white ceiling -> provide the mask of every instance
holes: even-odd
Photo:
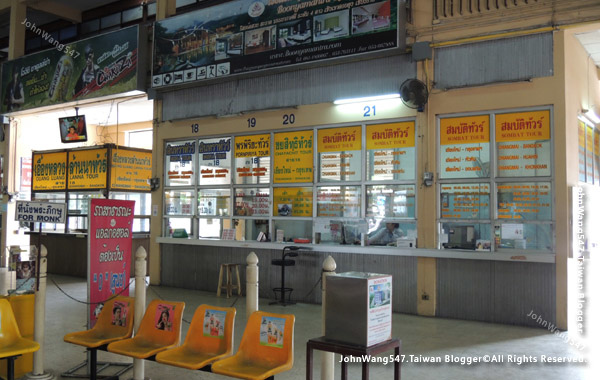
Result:
[[[600,67],[600,30],[589,32],[576,34],[576,36],[580,42],[584,47],[597,67]]]

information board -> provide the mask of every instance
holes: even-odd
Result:
[[[270,169],[270,134],[259,134],[261,135],[235,136],[235,181],[239,184],[247,184],[264,183],[269,181]]]
[[[360,125],[355,127],[331,128],[318,130],[319,174],[320,181],[361,180],[361,160],[362,138]]]
[[[275,143],[274,150],[274,154],[273,177],[274,183],[292,183],[313,182],[313,130],[304,131],[277,133],[274,136]]]
[[[313,213],[313,192],[312,187],[285,187],[281,188],[273,188],[273,215],[277,216],[312,217]]]
[[[498,219],[504,219],[535,220],[552,220],[552,203],[551,184],[548,182],[522,182],[520,183],[503,183],[497,185],[498,192],[497,197],[497,201]]]
[[[108,158],[108,148],[94,149],[74,151],[69,152],[68,175],[68,188],[71,190],[80,190],[99,189],[106,188],[107,184]]]
[[[152,176],[152,153],[125,149],[112,149],[110,158],[111,162],[111,176],[110,187],[114,190],[125,190],[150,191],[150,187],[149,180]]]
[[[64,223],[66,216],[66,203],[37,202],[22,201],[17,201],[16,206],[15,221],[24,222],[58,223]]]
[[[586,182],[590,184],[594,184],[594,142],[593,144],[594,138],[594,128],[587,125],[586,130]]]
[[[481,184],[445,184],[441,185],[441,218],[446,219],[485,219],[489,218],[490,202],[490,185],[485,183]]]
[[[489,149],[490,135],[490,128],[489,115],[482,115],[480,116],[470,116],[451,118],[442,118],[440,121],[440,178],[468,178],[489,177],[490,153]]]
[[[189,186],[193,184],[194,174],[195,174],[194,167],[193,158],[196,151],[196,143],[192,141],[183,141],[185,142],[171,143],[167,143],[165,149],[165,164],[166,168],[165,185],[168,186]]]
[[[585,133],[586,125],[582,121],[578,121],[578,148],[579,153],[578,157],[579,179],[580,182],[586,182],[586,152]]]
[[[366,128],[366,137],[367,159],[368,175],[370,180],[410,180],[415,178],[415,123],[411,121],[399,123],[368,125]]]
[[[54,153],[34,153],[32,157],[33,164],[32,183],[32,191],[43,191],[64,190],[66,189],[67,167],[67,152],[56,152]]]
[[[199,141],[198,146],[200,174],[199,181],[199,185],[226,185],[230,183],[231,173],[231,138],[217,138],[215,139],[204,139]]]

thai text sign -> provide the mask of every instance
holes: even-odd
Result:
[[[21,201],[17,201],[16,206],[15,221],[25,222],[64,223],[66,214],[66,203],[60,203],[38,202]]]
[[[273,188],[273,216],[287,216],[312,217],[313,205],[313,192],[311,187],[286,187],[282,188]]]
[[[32,157],[33,164],[32,183],[32,191],[58,190],[66,190],[67,152],[56,152],[54,153],[34,153]]]
[[[148,181],[152,176],[152,153],[125,149],[111,149],[111,179],[110,183],[111,189],[146,191],[150,191],[150,185]]]
[[[399,27],[398,2],[391,0],[238,0],[216,5],[156,22],[154,26],[154,36],[152,86],[157,87],[187,83],[282,67],[398,48],[404,41],[397,36],[404,26]]]
[[[106,188],[107,184],[108,154],[108,148],[101,149],[81,150],[69,152],[68,175],[69,189],[97,189]]]
[[[276,133],[274,138],[275,142],[274,153],[274,170],[273,177],[275,183],[313,182],[313,133],[310,129],[309,131],[304,131],[280,133]]]
[[[320,153],[327,152],[354,151],[361,150],[361,126],[355,127],[336,128],[326,129],[322,129],[318,131],[318,150]]]
[[[127,92],[138,89],[137,67],[138,45],[138,25],[65,45],[60,44],[56,48],[29,55],[3,63],[2,67],[1,94],[2,98],[1,113],[9,113],[39,107]]]
[[[97,304],[101,303],[118,294],[127,296],[129,292],[129,285],[132,243],[132,229],[135,201],[100,199],[92,199],[90,209],[90,221],[88,234],[89,244],[89,255],[88,259],[89,265],[88,283],[90,308],[90,329],[95,324],[97,316]]]
[[[387,149],[413,147],[415,146],[415,123],[411,121],[412,122],[407,122],[388,124],[367,125],[366,144],[367,149]]]
[[[440,178],[462,178],[485,177],[489,176],[489,168],[490,154],[489,150],[490,132],[489,114],[488,115],[474,116],[451,118],[444,118],[440,120]]]
[[[270,155],[270,134],[260,134],[262,135],[238,136],[235,137],[235,158],[254,157],[265,157]]]

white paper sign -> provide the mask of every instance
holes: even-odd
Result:
[[[392,333],[392,324],[391,320],[392,312],[392,276],[368,279],[368,306],[367,329],[367,346],[369,346],[391,339]]]
[[[32,222],[55,223],[64,223],[66,215],[66,204],[64,203],[36,202],[22,201],[17,201],[16,206],[15,221]]]

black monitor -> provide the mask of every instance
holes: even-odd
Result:
[[[78,116],[71,116],[67,117],[59,118],[59,122],[60,134],[62,143],[68,143],[83,142],[87,141],[87,134],[85,117],[83,114]]]

